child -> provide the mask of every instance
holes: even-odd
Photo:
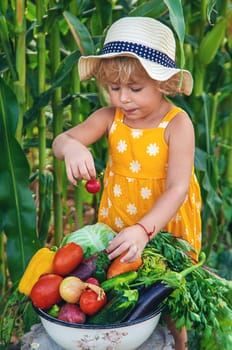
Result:
[[[100,85],[105,88],[109,96],[110,106],[96,111],[82,123],[55,138],[53,145],[54,154],[65,161],[68,179],[75,185],[78,178],[87,180],[97,178],[92,155],[87,147],[104,135],[108,135],[109,149],[109,158],[104,177],[104,188],[99,209],[98,220],[111,226],[118,234],[110,243],[107,249],[111,260],[127,250],[124,261],[132,261],[139,257],[148,241],[160,230],[165,230],[190,242],[199,254],[201,246],[201,222],[200,215],[201,201],[199,185],[194,174],[194,133],[193,126],[185,111],[175,106],[165,96],[179,93],[190,94],[192,90],[192,77],[190,72],[176,68],[175,61],[175,41],[172,31],[165,25],[155,19],[144,17],[126,17],[117,21],[110,27],[105,40],[102,54],[95,56],[81,57],[78,66],[81,81],[95,76]],[[186,349],[187,338],[185,328],[178,332],[172,320],[166,320],[174,337],[176,350]]]

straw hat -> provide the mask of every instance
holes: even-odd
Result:
[[[193,80],[190,72],[186,70],[182,70],[176,67],[175,60],[175,51],[176,47],[173,33],[168,27],[157,20],[147,17],[124,17],[112,24],[107,33],[101,55],[87,56],[81,56],[78,65],[79,75],[81,80],[86,80],[95,74],[100,59],[105,59],[117,56],[128,56],[137,58],[140,62],[150,77],[155,80],[161,81],[165,81],[173,76],[182,72],[182,84],[180,91],[188,95],[192,92]]]

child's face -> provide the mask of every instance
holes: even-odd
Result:
[[[108,91],[111,103],[116,107],[120,108],[124,113],[127,119],[135,120],[148,117],[159,109],[162,97],[162,94],[158,91],[157,87],[156,82],[148,77],[143,78],[133,79],[133,83],[115,83],[113,82],[108,84]]]

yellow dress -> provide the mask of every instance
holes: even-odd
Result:
[[[116,232],[120,232],[123,228],[134,224],[140,220],[153,206],[155,202],[162,194],[165,190],[165,185],[168,156],[168,146],[165,141],[164,136],[165,129],[169,123],[181,109],[175,106],[162,120],[158,127],[146,129],[133,129],[123,123],[124,114],[117,108],[114,120],[108,136],[109,148],[109,158],[104,177],[104,189],[100,204],[98,216],[98,221],[107,224]],[[200,215],[201,205],[201,200],[200,189],[193,168],[188,194],[185,201],[176,214],[163,230],[165,230],[177,237],[181,237],[187,241],[199,252],[201,248],[201,219]]]

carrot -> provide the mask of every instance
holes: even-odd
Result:
[[[123,253],[115,259],[112,262],[109,266],[108,270],[107,271],[107,279],[126,272],[132,271],[136,271],[142,264],[142,258],[140,257],[134,261],[132,262],[122,262],[120,261],[121,259],[127,252],[125,252]]]

